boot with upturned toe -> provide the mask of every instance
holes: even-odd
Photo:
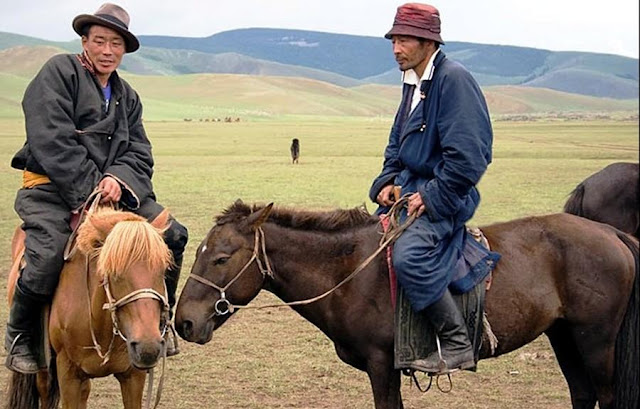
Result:
[[[24,292],[18,283],[15,288],[9,315],[5,337],[5,348],[8,352],[5,362],[5,366],[10,370],[24,374],[34,374],[40,370],[36,345],[37,339],[35,339],[33,331],[40,326],[40,317],[43,301],[37,296]]]
[[[459,310],[450,292],[446,290],[442,298],[423,310],[434,327],[439,339],[439,349],[425,358],[413,361],[410,365],[411,369],[432,374],[446,374],[458,369],[472,369],[475,365],[474,352],[467,333],[467,329],[462,314]]]

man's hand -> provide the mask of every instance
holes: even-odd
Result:
[[[99,183],[98,187],[101,191],[101,198],[100,203],[103,204],[109,203],[111,202],[116,203],[120,200],[122,193],[121,186],[117,180],[110,176],[106,176]]]
[[[394,196],[393,195],[393,190],[394,186],[392,185],[385,185],[380,191],[376,199],[377,203],[383,206],[392,206],[395,200]]]
[[[416,217],[420,217],[425,211],[425,206],[421,197],[419,193],[415,192],[409,197],[408,206],[408,214],[410,215],[416,212]]]

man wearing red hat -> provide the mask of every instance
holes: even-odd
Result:
[[[25,266],[16,285],[7,326],[5,344],[8,354],[5,364],[9,369],[23,373],[35,373],[40,368],[35,348],[38,341],[32,331],[38,327],[42,307],[52,299],[62,267],[64,248],[71,233],[71,220],[96,188],[101,190],[102,203],[115,203],[152,221],[164,208],[156,202],[152,184],[153,162],[151,147],[142,123],[142,107],[138,94],[116,73],[124,55],[139,49],[139,41],[129,30],[129,14],[116,4],[106,3],[93,14],[78,15],[73,21],[73,28],[81,38],[83,52],[77,55],[56,55],[47,62],[26,89],[22,103],[26,127],[26,142],[13,158],[11,166],[23,172],[23,185],[16,195],[15,209],[23,222],[22,228],[26,234]],[[175,295],[184,250],[188,237],[187,230],[172,217],[170,226],[165,233],[165,240],[173,255],[174,264],[165,274],[170,307],[175,306]],[[167,355],[176,355],[176,338],[170,336],[167,342]]]
[[[399,283],[415,311],[424,311],[440,338],[441,351],[412,363],[410,368],[429,373],[440,373],[458,369],[470,369],[475,365],[473,352],[462,315],[456,306],[449,289],[461,263],[462,251],[465,241],[465,224],[472,216],[480,201],[476,186],[491,161],[493,136],[487,105],[478,84],[463,66],[446,58],[440,47],[444,43],[440,34],[440,15],[436,8],[427,4],[409,3],[399,7],[391,30],[384,36],[391,41],[395,58],[403,75],[403,97],[390,133],[389,141],[384,153],[383,169],[370,188],[370,199],[381,206],[378,212],[384,212],[394,201],[393,186],[401,186],[402,195],[409,195],[408,208],[403,211],[403,219],[410,213],[418,216],[394,244],[393,263]],[[468,277],[475,284],[490,272],[488,268],[473,268]],[[499,259],[497,253],[488,253],[483,261]],[[442,370],[443,360],[447,368]]]

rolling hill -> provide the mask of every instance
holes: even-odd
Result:
[[[390,120],[395,112],[399,98],[400,89],[399,85],[363,84],[352,86],[343,86],[299,76],[293,77],[264,75],[228,74],[143,75],[122,71],[122,76],[135,87],[142,97],[145,109],[145,120],[212,120],[228,117],[256,120],[294,116],[328,116],[337,117],[360,116]],[[484,90],[493,118],[508,116],[537,115],[543,113],[576,112],[584,114],[623,112],[638,112],[638,100],[619,100],[579,95],[539,88],[530,88],[518,86],[488,86]],[[0,118],[20,118],[22,114],[20,104],[24,90],[42,62],[54,54],[66,51],[50,46],[16,47],[0,51],[0,89],[4,90],[0,98]]]
[[[140,75],[176,75],[200,73],[217,73],[301,77],[327,82],[341,86],[349,87],[370,83],[397,85],[399,74],[391,54],[389,42],[382,38],[294,30],[253,28],[222,32],[205,38],[195,38],[160,36],[140,36],[141,50],[125,59],[122,69]],[[533,88],[544,88],[571,93],[617,99],[637,99],[639,94],[638,79],[638,60],[615,55],[579,52],[560,52],[522,47],[455,42],[449,42],[442,48],[449,57],[460,62],[470,70],[482,86],[505,85],[516,85]],[[77,51],[80,47],[78,41],[60,43],[0,32],[0,51],[19,46],[49,46],[69,51]]]

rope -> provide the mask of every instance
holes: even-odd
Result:
[[[334,292],[350,281],[384,250],[399,237],[416,218],[415,213],[409,216],[401,225],[399,221],[402,209],[407,206],[409,194],[405,196],[396,201],[389,211],[388,215],[390,222],[388,230],[383,233],[379,246],[374,253],[366,259],[350,274],[334,287],[323,293],[315,297],[303,300],[284,303],[262,305],[260,306],[246,306],[229,304],[232,312],[234,308],[250,309],[260,309],[306,305],[321,300]],[[266,252],[265,239],[263,231],[259,237],[256,232],[256,241],[260,236],[262,239],[262,249],[268,270],[271,271]],[[197,281],[207,284],[209,283],[195,275]],[[256,259],[260,267],[262,267],[256,253],[251,260]],[[214,285],[213,287],[220,291],[219,287]],[[224,287],[225,291],[231,283]],[[245,265],[244,270],[249,265]],[[255,246],[258,247],[258,242]]]

